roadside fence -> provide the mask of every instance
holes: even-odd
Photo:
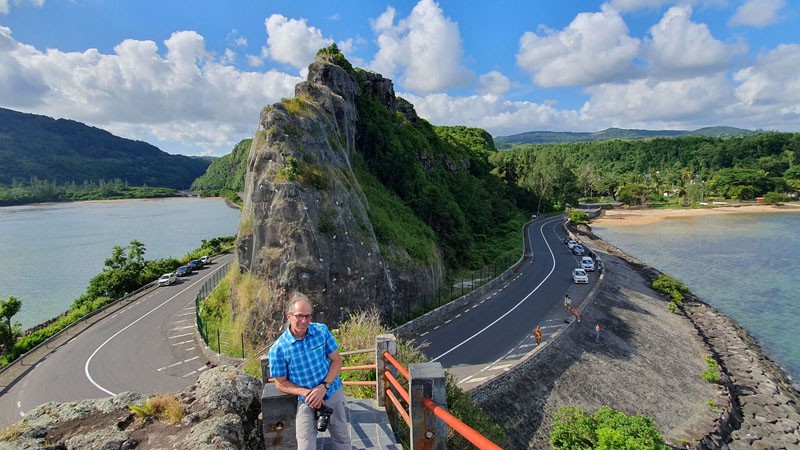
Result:
[[[201,287],[199,292],[195,299],[197,330],[205,345],[218,354],[223,354],[234,357],[239,357],[243,359],[247,357],[243,334],[232,338],[227,329],[223,329],[219,324],[205,321],[201,316],[202,308],[202,301],[206,299],[214,290],[228,273],[230,265],[233,261],[228,261],[210,277],[206,281]]]

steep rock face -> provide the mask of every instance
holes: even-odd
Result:
[[[341,319],[344,311],[363,309],[374,306],[386,316],[390,316],[395,304],[407,304],[425,295],[433,297],[443,272],[439,262],[428,265],[413,261],[402,249],[391,249],[391,267],[387,267],[387,255],[382,254],[367,213],[370,206],[351,169],[350,157],[356,150],[357,101],[360,95],[369,95],[393,112],[396,102],[391,81],[377,74],[363,73],[364,94],[354,74],[333,63],[326,56],[319,56],[309,68],[308,80],[295,86],[295,98],[264,108],[250,152],[245,188],[245,198],[237,245],[240,267],[263,280],[272,292],[273,302],[256,306],[251,312],[250,323],[256,326],[279,321],[284,301],[293,290],[303,291],[315,302],[316,320],[335,324]]]

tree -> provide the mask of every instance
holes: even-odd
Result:
[[[579,408],[571,407],[561,407],[555,412],[550,438],[550,443],[555,450],[580,449],[611,450],[621,449],[636,450],[669,450],[669,446],[665,444],[663,438],[651,419],[640,415],[628,416],[607,406],[603,406],[592,415]]]
[[[13,296],[11,296],[6,299],[0,301],[0,337],[2,337],[2,343],[7,353],[13,348],[18,332],[12,323],[12,317],[20,311],[22,304],[20,300]]]

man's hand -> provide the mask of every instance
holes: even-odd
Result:
[[[328,391],[325,386],[320,384],[309,391],[309,393],[305,395],[305,399],[306,403],[313,408],[316,409],[320,407],[324,404],[324,397]]]

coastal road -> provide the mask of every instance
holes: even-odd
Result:
[[[565,327],[572,316],[563,309],[563,298],[568,292],[577,306],[583,302],[598,279],[598,272],[589,272],[589,284],[575,285],[572,280],[571,270],[579,265],[580,257],[572,254],[563,242],[566,235],[563,216],[534,222],[526,228],[526,253],[531,260],[525,263],[520,272],[505,285],[472,301],[432,328],[420,330],[414,342],[433,361],[438,361],[458,377],[461,388],[469,389],[506,370],[536,345],[531,331],[538,325],[543,329],[543,342]]]
[[[127,391],[149,394],[180,391],[193,383],[201,371],[205,369],[205,360],[195,342],[195,298],[206,279],[214,272],[220,270],[234,255],[225,255],[219,257],[210,265],[188,277],[179,278],[179,282],[171,286],[158,288],[91,326],[36,364],[25,376],[9,387],[0,397],[0,427],[20,420],[25,412],[41,404],[52,401],[59,402],[105,397]]]

